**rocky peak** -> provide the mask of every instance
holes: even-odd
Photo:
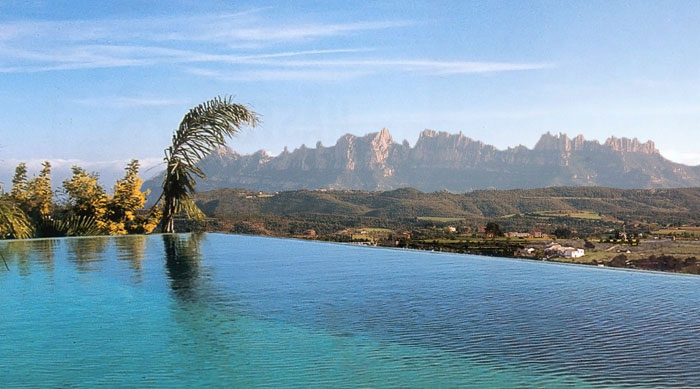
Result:
[[[372,134],[369,135],[371,139],[370,146],[371,163],[383,163],[388,156],[391,148],[394,143],[388,129],[384,128],[378,133]]]
[[[431,144],[436,142],[442,145],[451,145],[455,147],[461,146],[463,147],[473,143],[477,143],[481,145],[481,142],[475,142],[470,138],[465,136],[461,131],[457,134],[452,134],[448,132],[438,131],[426,129],[419,136],[416,147],[427,142],[431,143]]]
[[[240,155],[224,146],[202,161],[202,168],[210,179],[199,183],[202,188],[225,187],[241,187],[259,190],[282,190],[324,187],[371,190],[411,186],[428,191],[443,189],[455,191],[489,188],[542,187],[554,185],[593,185],[636,188],[700,186],[700,167],[688,167],[662,159],[652,142],[643,143],[636,139],[611,138],[602,144],[594,140],[587,140],[581,135],[571,138],[562,133],[555,135],[548,133],[543,135],[532,150],[522,146],[501,150],[471,139],[460,133],[452,133],[424,130],[413,148],[404,140],[400,145],[394,142],[388,130],[384,130],[360,137],[349,134],[340,137],[335,145],[328,147],[316,142],[316,149],[303,146],[291,152],[287,148],[278,156],[272,157],[262,150],[248,155]],[[149,180],[150,189],[156,191],[161,183]],[[631,153],[636,153],[634,158],[626,158]]]
[[[535,146],[533,150],[542,150],[559,151],[565,153],[569,153],[573,151],[581,151],[592,144],[598,144],[597,141],[587,141],[584,136],[580,134],[573,138],[569,138],[566,133],[559,133],[558,135],[554,135],[548,132],[542,136]]]
[[[258,163],[263,163],[267,162],[273,158],[268,152],[262,149],[257,151],[251,155],[252,158],[258,161]]]
[[[571,143],[574,150],[582,150],[584,147],[586,141],[583,135],[579,133],[579,135],[572,139]]]
[[[373,150],[386,149],[390,147],[394,142],[391,135],[388,130],[388,129],[384,128],[379,132],[375,133],[371,133],[363,137],[370,140],[370,146]]]
[[[421,139],[428,138],[433,138],[438,136],[438,132],[434,130],[426,129],[420,133],[418,141],[419,140],[420,142]]]
[[[644,143],[641,143],[637,138],[631,139],[623,137],[624,138],[616,138],[614,136],[606,140],[605,145],[606,146],[617,152],[635,153],[654,154],[659,154],[659,151],[655,147],[655,145],[651,140]]]
[[[559,133],[558,135],[553,135],[548,131],[546,134],[542,135],[540,139],[535,146],[533,150],[544,151],[544,150],[551,151],[556,151],[567,152],[571,151],[571,139],[567,135],[563,133]]]
[[[389,129],[383,128],[380,132],[368,135],[372,140],[372,144],[375,145],[388,145],[394,142],[391,135],[388,130]]]
[[[212,154],[217,156],[222,159],[234,159],[236,158],[240,155],[237,153],[232,149],[226,146],[222,146],[222,147],[217,148],[213,154],[212,152]]]
[[[336,143],[336,147],[340,146],[341,147],[346,147],[353,144],[357,138],[355,135],[349,134],[345,134],[338,139]]]

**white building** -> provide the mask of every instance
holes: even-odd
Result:
[[[565,258],[578,258],[582,257],[586,254],[585,253],[583,249],[577,249],[569,247],[567,247],[560,251],[560,255]]]
[[[553,243],[545,248],[545,253],[549,255],[559,256],[566,258],[579,258],[585,256],[585,251],[582,249],[577,249],[572,247],[568,247],[562,246],[556,243]]]

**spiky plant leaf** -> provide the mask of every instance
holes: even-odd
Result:
[[[56,219],[49,217],[43,217],[40,228],[43,236],[84,236],[99,235],[101,231],[95,218],[93,217],[73,215],[62,219]]]
[[[259,121],[257,114],[244,105],[233,103],[231,97],[217,97],[191,109],[184,117],[172,138],[172,145],[165,150],[166,172],[162,187],[163,211],[162,232],[174,232],[174,215],[182,210],[190,217],[198,217],[203,216],[192,200],[192,196],[195,192],[196,178],[205,179],[205,175],[197,165],[200,160],[221,146],[225,145],[226,138],[234,136],[245,125],[252,127],[256,126]]]
[[[34,228],[25,213],[10,199],[2,197],[4,198],[0,198],[0,239],[12,238],[19,239],[31,238],[34,233]]]

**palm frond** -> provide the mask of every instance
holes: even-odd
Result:
[[[61,237],[64,236],[82,236],[99,235],[101,231],[97,224],[97,220],[93,217],[73,215],[62,219],[54,219],[49,217],[45,217],[42,219],[40,228],[43,236]]]
[[[34,228],[26,214],[12,201],[7,199],[0,199],[0,239],[10,238],[19,239],[31,238],[34,233]]]
[[[191,199],[195,191],[196,178],[205,179],[205,173],[196,165],[199,161],[218,148],[225,145],[226,138],[236,135],[244,125],[255,127],[259,122],[258,115],[244,105],[233,103],[231,97],[217,97],[193,108],[185,115],[172,138],[172,145],[165,150],[166,172],[163,183],[163,190],[161,196],[164,200],[163,227],[163,232],[173,232],[173,217],[175,213],[185,211],[189,217],[196,217],[203,216]]]
[[[200,210],[191,198],[181,199],[176,209],[176,213],[184,212],[188,217],[197,221],[204,221],[205,217],[204,213]]]

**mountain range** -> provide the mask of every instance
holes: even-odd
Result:
[[[521,189],[560,186],[599,186],[627,189],[689,187],[700,187],[700,166],[693,167],[672,162],[664,158],[651,140],[643,143],[636,139],[610,137],[603,143],[593,140],[587,140],[581,135],[571,138],[564,134],[544,134],[532,149],[522,146],[501,150],[463,135],[429,130],[423,131],[412,148],[406,140],[396,143],[387,129],[361,136],[345,134],[333,146],[325,147],[319,141],[314,148],[302,146],[290,152],[286,147],[278,156],[272,156],[262,150],[249,155],[242,155],[227,147],[221,148],[200,162],[200,166],[208,178],[197,185],[199,191],[220,188],[241,188],[265,191],[276,191],[306,189],[350,189],[378,191],[409,187],[429,192],[442,190],[462,192],[480,189]],[[158,194],[162,174],[146,182],[145,187]]]

